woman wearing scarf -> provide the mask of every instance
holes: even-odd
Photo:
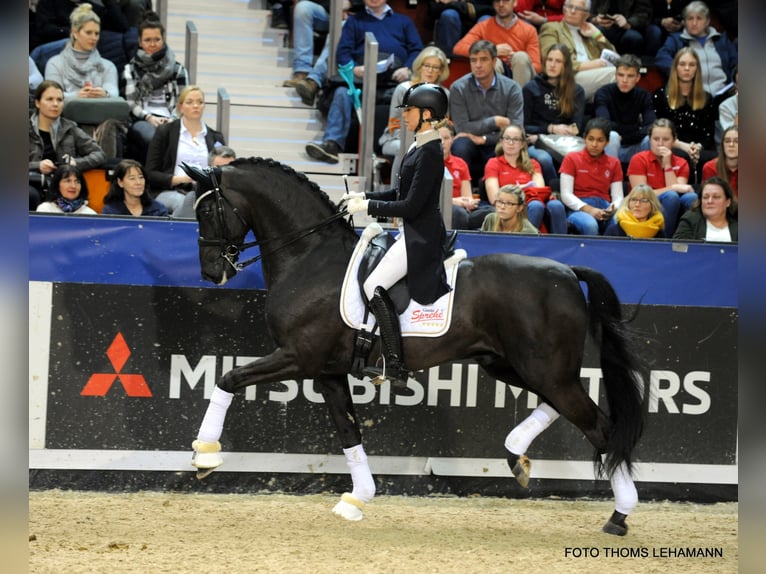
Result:
[[[180,90],[189,83],[186,68],[176,61],[174,53],[165,43],[165,30],[156,13],[148,12],[139,26],[139,48],[135,57],[125,66],[123,76],[125,80],[125,98],[130,103],[133,123],[128,132],[128,142],[131,156],[142,163],[146,163],[146,154],[150,143],[158,126],[175,118],[175,110]]]
[[[94,215],[98,213],[88,206],[88,191],[87,184],[81,172],[76,166],[64,165],[56,169],[50,185],[50,200],[42,203],[37,208],[36,212],[53,213],[63,213],[79,215]]]
[[[42,199],[43,181],[55,171],[57,166],[64,164],[76,166],[81,172],[100,166],[105,161],[105,154],[99,145],[73,121],[61,117],[64,99],[62,86],[55,81],[45,80],[35,89],[34,100],[36,110],[30,118],[29,141],[29,161],[30,189],[29,210],[35,210]]]
[[[74,9],[70,15],[71,29],[71,38],[60,54],[48,60],[45,70],[45,79],[57,81],[64,89],[64,100],[76,98],[95,98],[118,97],[118,74],[114,64],[100,55],[96,47],[100,36],[100,19],[89,3],[83,3]]]
[[[638,239],[643,239],[659,237],[664,237],[664,220],[661,205],[652,187],[647,184],[640,184],[634,187],[615,214],[616,223],[610,224],[603,235],[612,236],[630,237]]]

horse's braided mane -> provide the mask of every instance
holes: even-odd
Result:
[[[270,169],[275,169],[280,170],[286,174],[294,177],[304,184],[324,202],[331,210],[333,214],[338,213],[338,207],[322,189],[314,182],[309,179],[304,173],[296,171],[291,167],[276,160],[270,158],[252,157],[246,158],[238,158],[229,164],[234,167],[247,169],[253,167],[265,166]],[[349,229],[353,229],[347,221],[341,220],[348,225]]]

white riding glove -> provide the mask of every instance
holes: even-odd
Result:
[[[369,200],[363,199],[359,197],[352,197],[349,201],[347,205],[347,210],[349,214],[354,214],[360,212],[367,213],[368,209]]]
[[[365,193],[363,192],[349,192],[345,194],[341,197],[341,201],[345,201],[349,200],[353,198],[357,198],[364,199],[365,197]]]

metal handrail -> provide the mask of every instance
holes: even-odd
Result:
[[[230,118],[230,110],[231,102],[230,97],[225,87],[219,87],[217,91],[217,98],[216,121],[217,128],[223,135],[225,141],[229,144]]]
[[[193,21],[187,21],[185,29],[185,64],[188,74],[190,84],[196,84],[198,61],[198,52],[199,36],[197,28]]]

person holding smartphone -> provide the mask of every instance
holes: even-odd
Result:
[[[650,0],[593,0],[593,5],[591,11],[594,15],[590,22],[596,25],[614,46],[619,54],[629,53],[638,55],[647,54],[654,55],[654,52],[647,52],[646,41],[646,32],[651,20],[651,5]]]

